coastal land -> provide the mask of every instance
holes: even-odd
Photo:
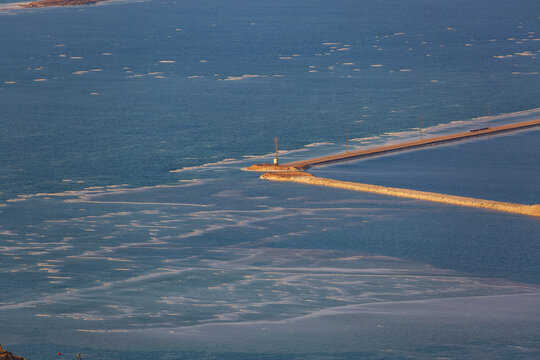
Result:
[[[266,172],[259,177],[266,180],[307,184],[364,192],[380,194],[389,196],[449,204],[459,206],[480,208],[530,216],[540,217],[540,204],[529,205],[504,202],[415,190],[375,185],[317,177],[305,171],[309,167],[364,157],[380,155],[392,152],[446,143],[452,141],[464,140],[480,136],[501,134],[510,131],[524,129],[540,125],[540,119],[494,127],[489,127],[453,134],[440,136],[422,140],[406,142],[368,149],[349,152],[299,161],[283,164],[256,164],[244,169],[252,171]]]
[[[74,6],[89,5],[94,4],[100,2],[109,1],[107,0],[42,0],[40,1],[22,2],[8,3],[4,4],[0,4],[0,11],[6,10],[23,9],[50,7]]]
[[[19,7],[28,8],[53,7],[64,6],[70,6],[87,5],[92,4],[106,0],[42,0],[40,1],[35,1],[19,5],[21,6]]]

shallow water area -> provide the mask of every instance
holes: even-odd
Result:
[[[0,310],[9,332],[3,335],[7,342],[19,343],[27,352],[32,346],[21,345],[40,340],[39,332],[27,331],[47,324],[48,343],[99,359],[98,352],[110,353],[114,358],[137,358],[149,351],[164,352],[162,356],[203,356],[198,353],[210,351],[221,359],[241,355],[255,358],[264,353],[293,357],[323,352],[335,358],[384,357],[383,348],[395,351],[398,357],[413,353],[421,358],[426,342],[454,347],[465,336],[482,348],[488,335],[500,339],[502,348],[515,344],[537,347],[536,340],[526,336],[516,339],[510,336],[526,319],[532,335],[540,326],[537,322],[538,286],[522,282],[538,277],[538,269],[530,264],[538,259],[534,253],[518,254],[526,248],[525,239],[516,238],[500,259],[500,251],[484,251],[480,262],[475,253],[482,244],[472,244],[465,232],[479,226],[465,220],[471,216],[487,223],[480,231],[490,231],[490,242],[499,247],[504,246],[504,229],[509,223],[536,232],[539,224],[522,218],[440,206],[370,195],[287,184],[266,183],[235,167],[228,169],[205,167],[199,172],[215,174],[210,179],[186,181],[173,186],[91,189],[86,192],[37,195],[4,206],[3,284],[12,289],[22,282],[36,285],[4,295]],[[402,335],[396,343],[386,340],[397,328]],[[504,331],[494,334],[488,329],[504,324]],[[508,312],[508,304],[521,309],[519,313]],[[508,262],[515,255],[521,257],[519,262]],[[462,231],[449,231],[459,223]],[[447,335],[457,336],[449,345]],[[50,347],[35,347],[39,353]],[[471,321],[475,330],[466,330]]]

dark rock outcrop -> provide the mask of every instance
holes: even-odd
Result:
[[[3,349],[1,343],[0,346],[0,360],[26,360],[21,356],[15,356],[10,352],[7,351]]]

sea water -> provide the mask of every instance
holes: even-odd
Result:
[[[273,137],[279,137],[280,161],[285,162],[344,151],[346,128],[353,149],[417,139],[421,117],[424,137],[538,118],[540,10],[535,1],[502,2],[410,1],[213,1],[114,2],[82,7],[0,11],[0,89],[2,156],[0,179],[1,343],[30,359],[50,359],[58,353],[92,359],[161,358],[301,359],[344,358],[537,358],[540,352],[538,311],[539,255],[536,245],[540,224],[536,218],[301,185],[263,182],[241,167],[272,160]],[[533,130],[313,170],[320,176],[520,203],[538,203],[538,131]]]

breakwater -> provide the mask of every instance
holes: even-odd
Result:
[[[311,174],[303,172],[295,172],[285,173],[266,173],[260,176],[263,179],[277,181],[290,182],[330,187],[334,188],[364,192],[380,194],[390,196],[419,200],[443,203],[460,206],[480,208],[524,215],[540,217],[540,204],[534,205],[527,205],[472,198],[445,194],[390,187],[343,181],[317,177]]]
[[[317,177],[304,171],[312,166],[320,165],[357,158],[379,155],[391,152],[410,149],[468,139],[481,136],[491,135],[518,130],[540,125],[540,119],[493,127],[474,129],[470,131],[407,142],[367,149],[354,151],[282,164],[255,164],[243,170],[265,172],[260,178],[268,180],[290,182],[330,187],[349,190],[373,193],[397,197],[450,204],[460,206],[481,208],[524,215],[540,217],[540,204],[528,205],[473,198],[422,191],[343,181]]]
[[[387,153],[446,143],[454,141],[464,140],[472,138],[519,130],[540,125],[540,119],[528,121],[505,125],[470,130],[470,131],[447,135],[440,136],[426,139],[406,142],[362,150],[352,151],[310,159],[283,164],[282,167],[290,167],[296,169],[306,169],[312,166],[321,165],[341,161],[384,154]]]

